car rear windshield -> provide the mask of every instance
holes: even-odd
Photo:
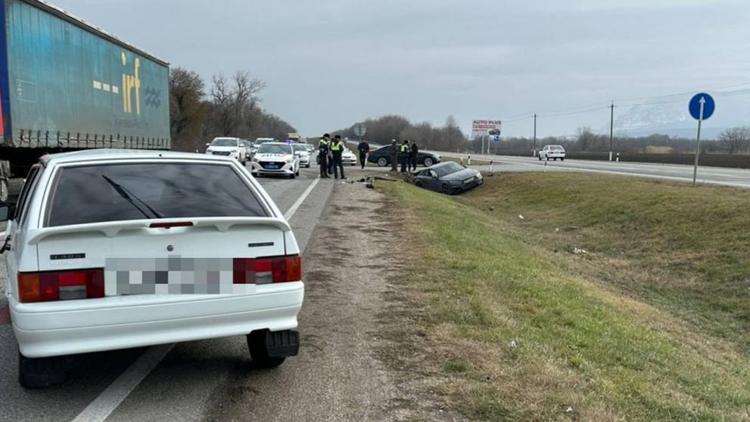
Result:
[[[229,147],[233,147],[238,146],[239,141],[229,138],[218,138],[213,140],[211,144],[212,146]]]
[[[269,215],[256,194],[230,166],[222,164],[160,163],[93,165],[61,168],[55,181],[46,214],[46,226],[57,226],[114,221],[156,218],[223,217],[256,217]]]
[[[549,147],[550,150],[557,151],[564,151],[564,148],[561,146],[557,145],[553,145]]]

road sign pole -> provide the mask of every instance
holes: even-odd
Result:
[[[537,130],[537,116],[536,112],[533,116],[533,138],[532,157],[536,156],[536,150]]]
[[[613,155],[613,120],[614,108],[614,104],[612,103],[610,107],[611,114],[610,117],[610,146],[609,157],[609,161],[612,161]]]
[[[694,165],[693,184],[695,187],[697,178],[697,171],[699,163],[700,149],[700,141],[701,129],[704,113],[705,103],[705,99],[701,97],[700,104],[700,109],[698,122],[696,142],[695,159]]]

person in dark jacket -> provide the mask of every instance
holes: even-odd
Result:
[[[419,148],[418,147],[416,141],[412,141],[409,160],[410,158],[410,166],[412,171],[415,171],[417,167],[417,160]]]
[[[326,134],[324,134],[319,143],[319,152],[318,152],[320,171],[320,178],[329,178],[328,171],[328,159],[330,144],[330,136],[327,132]]]
[[[364,169],[366,164],[367,156],[369,153],[369,149],[370,149],[369,145],[366,141],[362,140],[358,145],[359,157],[361,168],[362,169]]]
[[[408,165],[410,149],[408,140],[404,140],[400,147],[400,151],[399,157],[401,164],[401,172],[408,172]]]
[[[345,179],[342,159],[342,155],[344,150],[344,146],[341,140],[340,135],[336,135],[330,147],[332,158],[332,163],[334,175],[334,178],[338,179],[338,173],[340,168],[341,178]]]
[[[391,171],[394,172],[398,171],[398,166],[399,146],[397,145],[397,141],[393,138],[390,150],[390,157]]]

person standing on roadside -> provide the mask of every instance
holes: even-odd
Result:
[[[399,157],[401,162],[401,172],[403,173],[408,171],[409,151],[410,153],[409,141],[405,139],[400,147],[400,153]]]
[[[392,139],[392,142],[390,150],[390,157],[391,171],[393,172],[397,172],[398,170],[398,161],[399,147],[397,143],[396,139]]]
[[[326,134],[324,134],[319,143],[319,154],[318,152],[320,171],[320,178],[329,178],[328,171],[328,159],[330,144],[330,136],[327,132]]]
[[[417,161],[419,148],[418,147],[416,141],[412,141],[409,160],[410,162],[410,166],[412,171],[416,171],[417,165]]]
[[[334,138],[330,148],[331,149],[334,178],[339,179],[338,175],[339,169],[341,174],[341,178],[345,179],[343,166],[342,157],[344,146],[341,142],[341,138],[340,135],[336,135]]]
[[[363,140],[358,144],[359,158],[362,171],[364,169],[366,164],[367,156],[369,153],[369,144],[365,141]]]

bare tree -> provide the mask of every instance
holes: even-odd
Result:
[[[202,99],[204,95],[204,83],[196,72],[186,70],[178,67],[171,70],[169,82],[170,92],[170,119],[171,135],[173,148],[178,150],[193,151],[200,148],[202,143],[201,132],[206,120],[206,109]]]
[[[750,145],[750,128],[746,127],[736,127],[734,128],[726,129],[720,134],[719,139],[720,145],[727,150],[729,154],[734,154],[740,152],[746,151]]]

